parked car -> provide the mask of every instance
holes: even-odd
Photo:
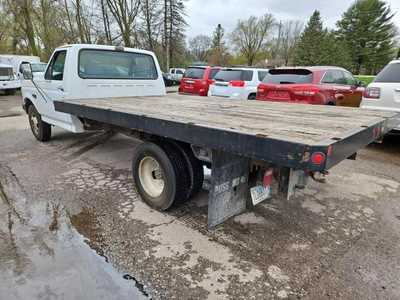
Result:
[[[268,70],[267,69],[245,68],[226,68],[221,70],[214,76],[214,83],[210,84],[208,95],[211,96],[215,96],[224,97],[232,99],[243,100],[252,100],[256,99],[257,88],[260,83],[266,75]]]
[[[181,81],[179,89],[179,93],[192,94],[203,96],[207,96],[210,84],[214,82],[214,78],[215,76],[221,68],[220,67],[202,66],[192,66],[187,68],[185,72]]]
[[[394,60],[389,63],[375,78],[372,83],[369,84],[364,93],[361,104],[361,108],[392,111],[400,112],[400,60]],[[400,132],[400,126],[395,130]]]
[[[185,69],[181,68],[171,68],[169,71],[171,78],[175,83],[180,83],[181,80],[185,71]]]
[[[325,105],[336,105],[358,107],[361,101],[363,92],[362,82],[354,78],[350,72],[340,67],[322,66],[316,66],[312,67],[279,68],[270,70],[258,88],[257,93],[257,100],[266,101],[290,102]]]

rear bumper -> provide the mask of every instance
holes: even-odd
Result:
[[[14,80],[12,81],[0,81],[0,90],[17,89],[21,88],[21,82],[18,80]]]
[[[400,107],[398,108],[390,108],[381,106],[377,106],[375,100],[367,100],[363,99],[360,106],[361,109],[377,110],[382,111],[395,112],[400,113]],[[397,131],[395,132],[400,132],[400,125],[394,127],[391,132]]]

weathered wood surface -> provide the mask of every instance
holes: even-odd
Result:
[[[164,97],[135,97],[113,98],[80,99],[64,100],[64,102],[108,110],[127,113],[140,117],[145,116],[168,121],[172,121],[184,124],[195,124],[199,126],[246,134],[311,145],[315,145],[322,141],[345,136],[346,134],[358,129],[375,124],[396,115],[396,113],[360,109],[355,108],[272,102],[230,100],[217,97],[203,97],[173,94],[169,94]]]

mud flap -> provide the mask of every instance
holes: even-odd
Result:
[[[249,159],[239,156],[234,155],[221,151],[213,150],[212,155],[212,163],[211,184],[209,193],[208,210],[208,228],[212,228],[233,216],[245,211],[247,198],[249,195],[248,185]]]

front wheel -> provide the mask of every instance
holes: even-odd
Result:
[[[30,105],[28,109],[28,117],[31,130],[36,139],[42,142],[45,142],[50,140],[51,136],[51,125],[43,121],[42,120],[41,116],[38,112],[34,105]]]

